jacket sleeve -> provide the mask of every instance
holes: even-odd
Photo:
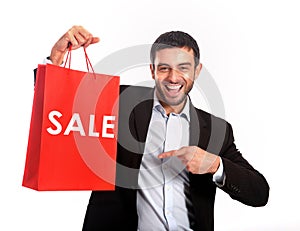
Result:
[[[33,70],[34,74],[34,86],[36,82],[36,80],[37,68],[36,68]]]
[[[219,156],[222,158],[225,176],[226,177],[224,186],[220,188],[224,191],[230,195],[230,197],[243,203],[247,205],[258,207],[259,206],[263,206],[267,204],[269,195],[269,186],[264,176],[250,165],[247,160],[244,159],[242,155],[236,147],[234,143],[234,138],[232,129],[231,125],[227,122],[226,136],[222,150]]]

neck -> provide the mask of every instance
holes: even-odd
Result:
[[[171,114],[169,113],[174,113],[179,114],[183,109],[187,101],[187,100],[186,98],[183,102],[177,105],[170,105],[163,103],[165,102],[160,101],[161,104],[165,110],[167,115]]]

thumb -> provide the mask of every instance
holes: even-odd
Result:
[[[91,43],[92,44],[98,43],[100,40],[100,38],[98,37],[93,37]]]

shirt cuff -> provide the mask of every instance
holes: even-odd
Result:
[[[43,64],[53,64],[51,60],[50,61],[50,56],[49,56],[45,58],[44,57]],[[61,65],[58,66],[64,67],[64,63],[63,61]]]
[[[220,158],[220,164],[218,169],[213,175],[213,182],[215,182],[215,184],[219,187],[223,187],[225,185],[225,181],[226,177],[224,171],[223,165],[222,158]]]
[[[52,62],[49,57],[45,58],[44,57],[43,64],[52,64]]]

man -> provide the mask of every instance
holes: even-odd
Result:
[[[116,191],[94,191],[91,196],[82,230],[214,230],[214,204],[216,187],[220,188],[234,199],[251,206],[263,206],[267,203],[269,194],[269,186],[264,177],[245,160],[235,146],[231,125],[227,122],[208,113],[194,107],[189,99],[188,94],[192,88],[194,81],[200,73],[202,65],[199,61],[199,49],[196,41],[188,34],[178,31],[173,31],[160,35],[152,46],[150,71],[155,82],[155,89],[143,87],[121,86],[120,99],[116,186]],[[84,28],[80,26],[73,26],[68,32],[61,37],[53,47],[49,59],[53,64],[58,65],[62,63],[69,44],[75,49],[99,42],[99,38],[95,37]]]

